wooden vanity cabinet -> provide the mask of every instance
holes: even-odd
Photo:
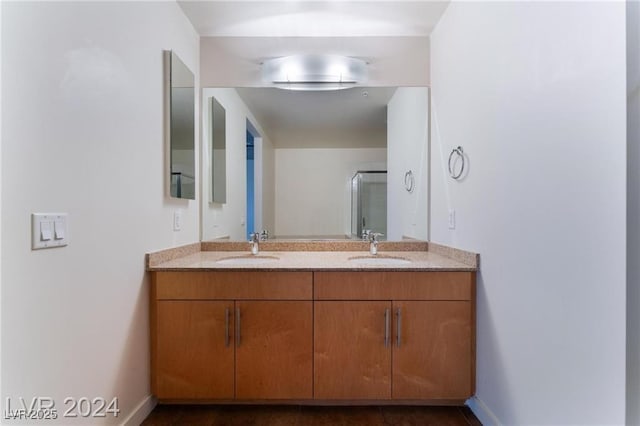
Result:
[[[463,401],[473,395],[475,379],[474,361],[475,357],[474,333],[475,311],[473,306],[475,274],[461,272],[317,272],[314,278],[315,315],[314,320],[314,359],[315,399],[371,399]]]
[[[401,403],[462,403],[475,392],[475,272],[328,271],[306,272],[246,271],[162,271],[151,273],[151,381],[153,394],[162,401],[199,401],[218,402],[279,400],[284,401],[317,400],[320,404],[335,401],[385,401]]]
[[[312,333],[312,272],[195,272],[153,272],[151,290],[151,382],[153,394],[161,400],[227,400],[312,399],[313,344]]]

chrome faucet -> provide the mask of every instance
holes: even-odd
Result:
[[[256,256],[259,252],[259,247],[260,235],[257,233],[252,233],[251,235],[250,233],[250,237],[249,241],[251,249],[251,253]]]
[[[268,240],[269,236],[269,232],[265,229],[264,231],[263,229],[260,235],[260,239],[261,241],[265,241]]]
[[[371,255],[376,255],[378,251],[378,242],[377,237],[385,235],[381,233],[370,233],[369,236],[369,244],[370,242],[369,250]]]

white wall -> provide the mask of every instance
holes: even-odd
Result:
[[[367,58],[372,58],[368,71],[368,86],[429,86],[429,39],[425,37],[201,37],[201,75],[203,87],[232,87],[263,86],[260,65],[250,58],[277,57],[301,53],[310,54],[334,54]]]
[[[638,219],[640,215],[640,2],[631,2],[627,3],[627,152],[628,177],[627,194],[627,345],[627,425],[640,425],[640,361],[640,261],[640,224]]]
[[[205,198],[202,208],[202,240],[228,237],[233,240],[246,240],[246,145],[247,118],[251,121],[266,142],[267,152],[271,145],[258,122],[233,88],[203,88],[202,93],[202,109],[203,113],[202,140],[207,141],[209,136],[209,131],[206,118],[209,113],[209,98],[213,95],[226,111],[226,166],[227,178],[226,203],[208,203],[210,184],[207,180],[202,180],[202,193]],[[263,179],[268,179],[273,163],[266,162],[263,166]],[[203,145],[203,170],[207,169],[208,145],[206,141]],[[263,210],[269,214],[269,204],[263,206]],[[270,188],[270,181],[263,181],[263,185]]]
[[[198,241],[198,201],[166,199],[163,118],[163,49],[173,49],[197,76],[199,68],[198,36],[176,3],[44,3],[2,2],[2,226],[2,400],[46,396],[54,398],[60,416],[57,422],[45,420],[41,423],[92,424],[122,423],[139,405],[149,410],[148,282],[144,270],[144,252]],[[30,250],[30,214],[34,212],[69,212],[70,243],[68,247],[36,251]],[[62,418],[66,396],[118,398],[121,411],[119,418]],[[177,233],[172,230],[173,211],[183,210],[183,230]]]
[[[275,156],[275,235],[279,237],[290,236],[331,236],[344,235],[350,233],[350,181],[357,170],[386,170],[386,148],[363,148],[361,149],[275,149]]]
[[[429,169],[428,159],[429,135],[429,89],[422,87],[403,87],[397,89],[387,108],[388,177],[387,196],[388,201],[387,224],[388,240],[399,240],[406,236],[424,240],[428,239],[428,203]],[[405,190],[405,175],[410,169],[413,173],[415,185],[412,193]]]
[[[431,240],[481,253],[481,268],[478,281],[477,330],[477,398],[471,402],[480,419],[489,424],[522,425],[617,425],[625,423],[625,302],[626,162],[625,7],[624,3],[452,2],[432,35],[432,201]],[[470,170],[465,180],[457,182],[446,176],[446,160],[451,150],[460,144],[468,155]],[[447,208],[456,208],[457,228],[451,232],[447,226]]]

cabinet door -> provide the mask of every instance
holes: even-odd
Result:
[[[471,396],[473,392],[471,335],[472,311],[469,301],[398,301],[393,303],[394,322],[393,333],[393,399],[465,399]]]
[[[236,301],[236,318],[237,324],[236,333],[236,399],[312,399],[312,367],[313,345],[312,334],[313,307],[311,301]]]
[[[391,351],[390,347],[391,303],[384,301],[329,301],[315,303],[314,322],[314,395],[315,399],[386,399],[391,397]]]
[[[232,332],[233,328],[233,302],[219,301],[157,301],[156,382],[155,396],[161,399],[229,399],[234,397],[234,349]]]

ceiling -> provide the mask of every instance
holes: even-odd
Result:
[[[382,36],[428,36],[433,29],[450,1],[406,1],[402,0],[386,1],[247,1],[240,0],[228,1],[185,1],[179,0],[178,3],[199,34],[203,36],[248,37],[359,37]]]
[[[286,1],[177,1],[201,37],[201,82],[206,87],[227,86],[246,86],[236,89],[277,148],[304,147],[386,147],[386,105],[396,89],[388,87],[367,88],[368,96],[363,96],[361,88],[327,92],[295,92],[269,88],[245,88],[258,81],[257,74],[264,59],[299,53],[332,53],[362,58],[370,63],[369,82],[374,86],[415,85],[416,81],[428,80],[428,37],[447,7],[450,1],[335,1],[290,0]]]

